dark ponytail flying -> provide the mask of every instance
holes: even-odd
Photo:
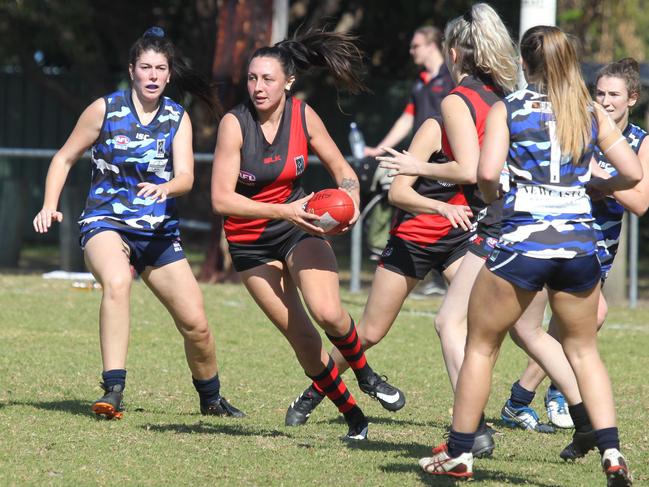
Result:
[[[337,88],[343,88],[354,95],[367,89],[362,79],[363,73],[363,54],[355,43],[356,37],[345,33],[308,29],[303,32],[298,31],[292,39],[283,40],[270,47],[262,47],[254,52],[251,59],[258,57],[273,57],[279,61],[287,77],[294,76],[314,68],[325,68],[334,76]]]

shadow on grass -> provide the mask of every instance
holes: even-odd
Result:
[[[411,462],[407,464],[403,463],[392,463],[379,467],[383,472],[390,473],[416,473],[421,479],[423,484],[431,484],[437,486],[454,486],[458,485],[460,481],[447,477],[427,474],[423,472],[417,462],[418,458],[413,458]],[[474,472],[473,479],[477,481],[491,481],[499,484],[516,485],[524,485],[536,487],[555,487],[556,485],[529,478],[509,474],[502,472],[495,472],[480,470]]]
[[[449,423],[442,424],[429,421],[427,422],[417,421],[410,419],[403,419],[387,417],[383,416],[375,417],[368,416],[367,418],[370,425],[407,426],[413,426],[423,428],[448,428]],[[341,414],[339,417],[326,420],[312,421],[310,422],[313,423],[346,424],[343,416]]]
[[[398,452],[398,456],[415,459],[415,464],[417,459],[424,456],[429,455],[431,450],[430,445],[426,445],[418,443],[400,443],[389,441],[372,439],[372,432],[370,428],[368,435],[367,441],[358,441],[342,440],[350,450],[384,452]]]
[[[90,404],[88,401],[80,400],[62,400],[60,401],[42,401],[38,402],[28,401],[10,401],[6,403],[6,407],[15,406],[27,406],[49,411],[60,411],[79,416],[90,416],[94,417],[95,415],[90,409]]]
[[[140,427],[146,430],[161,433],[165,433],[170,432],[178,434],[222,434],[234,436],[248,436],[273,437],[284,437],[291,438],[293,436],[277,430],[268,430],[253,428],[245,425],[233,424],[208,424],[202,423],[189,425],[185,424],[146,424]]]

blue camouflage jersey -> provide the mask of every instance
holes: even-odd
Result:
[[[597,132],[597,124],[594,118],[591,140],[579,161],[573,161],[571,155],[563,155],[556,136],[556,121],[548,97],[536,91],[534,86],[514,92],[505,98],[510,136],[510,145],[507,162],[510,173],[511,188],[504,198],[502,233],[497,247],[511,250],[533,258],[570,258],[594,254],[597,250],[590,200],[585,191],[585,185],[590,179],[589,163],[593,153]]]
[[[611,196],[592,202],[592,209],[595,220],[594,226],[597,237],[597,245],[598,255],[601,265],[603,278],[607,275],[610,270],[617,251],[624,212],[625,208]],[[622,133],[631,147],[637,154],[644,139],[647,135],[646,131],[630,122]],[[602,152],[597,150],[595,156],[599,166],[612,176],[617,175],[617,171],[608,161]]]
[[[145,182],[162,185],[173,177],[172,144],[184,112],[183,107],[166,97],[161,97],[159,110],[153,120],[146,126],[140,123],[131,98],[131,91],[127,90],[113,93],[105,97],[106,109],[104,121],[98,138],[91,149],[92,163],[91,183],[84,210],[79,219],[81,235],[102,228],[109,228],[136,235],[167,238],[179,236],[177,210],[175,198],[168,198],[163,202],[156,202],[149,198],[138,197],[138,183]]]

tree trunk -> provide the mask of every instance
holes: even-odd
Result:
[[[285,29],[287,22],[279,19],[288,18],[288,2],[269,0],[225,0],[220,7],[218,18],[216,48],[212,71],[213,78],[217,83],[222,104],[226,111],[232,108],[239,100],[241,89],[245,83],[248,59],[257,48],[269,45],[273,34],[273,24]],[[199,276],[200,282],[217,282],[232,281],[238,279],[225,249],[221,215],[215,215],[212,222],[212,230],[208,249]]]

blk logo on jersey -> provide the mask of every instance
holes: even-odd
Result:
[[[296,175],[296,176],[301,174],[304,172],[305,168],[305,161],[304,157],[302,155],[295,157]]]
[[[156,141],[156,158],[164,158],[165,156],[165,143],[164,139],[159,139],[157,140]]]
[[[275,155],[271,157],[267,157],[263,159],[263,163],[266,164],[271,164],[276,163],[281,161],[281,156],[279,155]]]

